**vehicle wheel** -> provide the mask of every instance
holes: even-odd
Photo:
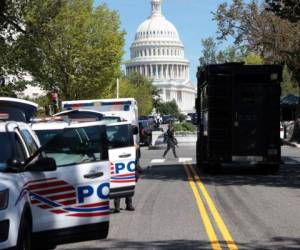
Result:
[[[20,250],[31,250],[32,236],[31,227],[29,222],[27,218],[25,217],[24,216],[21,220],[19,232],[17,244],[17,249]]]

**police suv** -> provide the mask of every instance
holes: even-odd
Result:
[[[110,165],[108,159],[108,149],[106,141],[106,127],[95,123],[67,124],[60,134],[41,147],[37,138],[28,125],[24,123],[29,121],[38,105],[29,102],[10,98],[0,98],[0,206],[0,249],[14,248],[19,249],[50,249],[59,244],[88,240],[101,239],[107,237],[109,224],[109,195]]]

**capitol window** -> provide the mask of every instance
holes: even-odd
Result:
[[[177,100],[178,102],[182,102],[182,92],[181,91],[177,91]]]
[[[170,100],[171,99],[171,95],[170,90],[166,90],[166,100]]]

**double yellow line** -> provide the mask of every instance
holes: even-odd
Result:
[[[211,215],[220,231],[223,238],[227,245],[228,249],[233,250],[237,250],[238,248],[235,243],[223,220],[222,219],[213,202],[204,185],[201,181],[193,166],[190,164],[185,164],[184,167],[188,177],[188,181],[195,197],[200,215],[213,250],[221,250],[222,248],[219,241],[215,231],[209,217],[204,201],[206,202],[207,206],[210,211]],[[204,198],[202,199],[198,190],[198,188]]]

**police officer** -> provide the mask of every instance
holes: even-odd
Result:
[[[140,149],[138,145],[135,145],[136,149],[136,158],[137,156],[135,171],[136,178],[136,182],[138,181],[139,175],[142,171],[141,167],[139,163],[140,155],[141,157]],[[129,197],[125,197],[126,210],[131,211],[135,211],[135,209],[133,205],[133,196],[127,196]],[[114,198],[114,204],[115,208],[114,213],[119,213],[120,211],[120,198],[116,198],[115,200]]]

